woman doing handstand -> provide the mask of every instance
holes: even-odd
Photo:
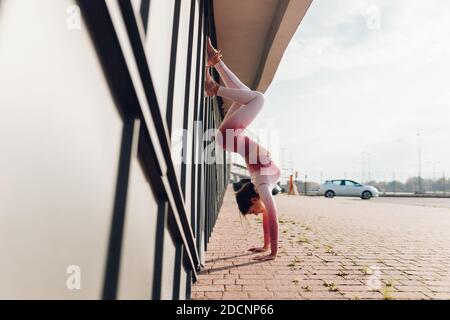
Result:
[[[250,214],[263,214],[264,247],[252,247],[249,251],[258,252],[264,252],[270,248],[270,254],[254,258],[261,261],[276,259],[278,247],[278,225],[277,212],[272,193],[273,188],[280,176],[280,170],[271,159],[270,154],[267,150],[246,135],[244,131],[262,109],[265,101],[264,94],[251,90],[240,81],[227,67],[221,59],[221,53],[213,47],[208,38],[207,49],[208,60],[206,66],[215,68],[219,74],[225,86],[220,85],[214,81],[208,72],[206,72],[205,91],[208,96],[216,95],[233,101],[220,126],[216,138],[217,143],[225,150],[239,153],[245,159],[247,167],[252,178],[252,182],[247,183],[235,194],[239,209],[243,215]]]

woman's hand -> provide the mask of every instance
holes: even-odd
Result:
[[[276,259],[276,254],[272,254],[271,252],[271,254],[263,256],[261,256],[253,258],[253,260],[257,260],[261,262],[265,261],[274,260]]]
[[[255,252],[253,253],[264,252],[268,250],[268,248],[266,247],[253,247],[248,250],[248,251]]]

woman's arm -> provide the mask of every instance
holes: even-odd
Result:
[[[271,241],[270,240],[270,233],[269,218],[266,212],[263,212],[263,223],[264,241],[264,247],[265,249],[269,249]]]
[[[253,247],[249,249],[249,251],[256,252],[262,252],[267,251],[270,247],[270,242],[271,244],[270,237],[270,232],[268,216],[266,212],[264,212],[262,213],[263,219],[263,224],[264,242],[264,246],[262,247]]]
[[[271,189],[269,184],[262,184],[258,186],[258,191],[260,198],[263,202],[267,211],[263,214],[266,216],[267,225],[268,226],[264,228],[264,232],[268,231],[268,234],[270,238],[270,244],[271,252],[268,256],[258,257],[262,260],[271,260],[276,258],[278,249],[278,221],[276,208]]]

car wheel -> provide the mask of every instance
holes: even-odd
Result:
[[[324,196],[327,198],[333,198],[335,196],[335,192],[331,190],[329,190],[325,192]]]
[[[372,193],[369,191],[364,191],[362,194],[361,198],[365,200],[367,200],[371,198],[372,198]]]

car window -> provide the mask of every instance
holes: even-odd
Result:
[[[332,183],[336,185],[341,185],[341,180],[333,180]]]
[[[352,181],[346,180],[345,183],[346,186],[355,186],[356,184],[356,183]]]

